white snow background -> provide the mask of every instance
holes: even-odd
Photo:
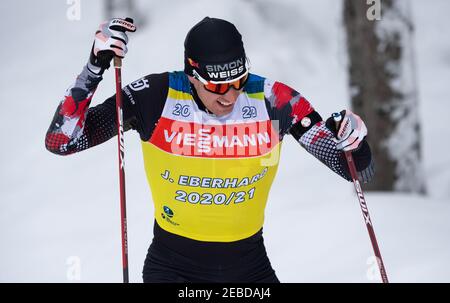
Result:
[[[73,1],[41,0],[0,1],[3,23],[1,28],[0,119],[1,123],[0,176],[0,282],[122,282],[119,198],[116,139],[81,153],[62,158],[50,153],[44,147],[45,133],[66,88],[73,82],[87,60],[97,25],[104,20],[101,1],[80,0],[80,20],[71,21],[66,17]],[[308,98],[323,117],[349,106],[349,93],[347,87],[345,37],[342,25],[342,3],[336,0],[196,1],[140,1],[140,12],[148,16],[148,26],[130,35],[129,52],[125,58],[122,72],[124,85],[149,73],[182,69],[183,43],[187,31],[206,15],[228,19],[241,30],[253,72],[285,83],[295,88]],[[412,6],[416,31],[415,39],[424,157],[428,196],[382,193],[365,194],[389,278],[393,282],[450,282],[450,158],[449,129],[450,59],[449,20],[450,2],[446,0],[413,0]],[[269,198],[264,229],[267,251],[281,282],[378,282],[371,244],[352,185],[346,182],[306,152],[290,136],[283,145],[280,167]],[[125,135],[126,152],[125,156],[129,247],[130,281],[140,283],[143,262],[152,237],[153,206],[144,171],[138,134],[131,131]],[[110,68],[96,93],[92,105],[96,105],[114,93],[114,74]]]

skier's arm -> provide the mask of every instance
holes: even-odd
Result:
[[[347,163],[344,154],[344,149],[341,149],[343,141],[336,140],[335,121],[330,117],[324,122],[318,113],[314,112],[310,117],[312,122],[308,127],[303,126],[301,122],[297,123],[291,127],[290,132],[297,141],[311,154],[335,172],[347,180],[351,182],[351,177]],[[360,140],[352,151],[352,153],[358,174],[360,180],[365,183],[369,182],[372,178],[374,174],[374,166],[370,147],[365,137]]]
[[[278,121],[279,125],[279,131],[281,140],[287,134],[292,134],[295,139],[311,154],[335,172],[347,180],[351,181],[351,177],[349,171],[344,155],[343,151],[338,149],[338,142],[336,142],[334,130],[327,127],[331,123],[326,123],[320,115],[302,95],[293,89],[279,82],[273,82],[266,79],[265,86],[265,92],[266,106],[269,110],[272,119]],[[370,148],[365,138],[361,143],[358,149],[352,152],[359,176],[361,181],[365,182],[369,182],[374,174],[372,158]]]
[[[109,68],[111,60],[115,56],[124,57],[127,50],[126,45],[128,38],[124,31],[133,31],[134,26],[130,23],[121,19],[113,19],[101,24],[99,29],[96,33],[89,60],[74,83],[66,92],[56,111],[46,135],[45,142],[46,148],[51,152],[62,155],[66,155],[83,150],[101,143],[116,135],[117,131],[115,126],[116,116],[115,104],[111,98],[96,107],[88,108],[97,87],[102,79],[102,75],[105,69]],[[124,94],[124,123],[125,130],[130,129],[135,119],[129,105],[130,101]]]
[[[66,95],[57,108],[52,121],[46,134],[45,143],[47,150],[53,153],[61,155],[67,155],[78,152],[102,143],[117,135],[115,101],[113,97],[94,107],[88,108],[95,91],[95,86],[88,90],[77,85],[89,83],[89,85],[97,85],[101,78],[93,78],[85,66],[82,72],[78,77],[75,86],[68,89]],[[124,126],[125,131],[129,130],[136,121],[135,116],[131,108],[129,99],[123,93],[123,104]]]

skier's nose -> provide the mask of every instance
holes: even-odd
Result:
[[[231,87],[228,92],[224,95],[224,98],[229,101],[235,103],[237,99],[239,96],[241,92],[241,90],[237,90],[233,87]]]

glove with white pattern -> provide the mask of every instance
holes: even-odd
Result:
[[[127,37],[126,31],[135,32],[136,28],[131,18],[122,19],[120,18],[114,18],[100,24],[99,29],[96,31],[95,38],[92,48],[88,65],[89,70],[95,74],[99,75],[103,74],[104,70],[110,68],[110,63],[114,56],[124,58],[127,51],[128,35]]]
[[[331,117],[327,120],[326,125],[336,136],[333,140],[337,143],[336,148],[343,151],[354,151],[358,149],[366,136],[367,136],[367,128],[364,122],[360,117],[349,110],[344,110],[339,113],[333,113]]]

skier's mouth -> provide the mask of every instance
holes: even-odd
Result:
[[[225,108],[229,108],[233,106],[234,104],[234,102],[232,102],[222,99],[218,99],[217,102],[219,105]]]

